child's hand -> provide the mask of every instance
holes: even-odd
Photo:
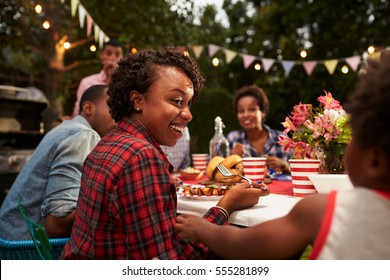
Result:
[[[185,239],[193,241],[199,241],[198,239],[198,235],[197,231],[202,229],[203,228],[202,224],[206,223],[210,223],[208,221],[202,218],[196,216],[184,215],[178,215],[176,218],[176,223],[174,227],[178,233],[178,235],[181,239]]]

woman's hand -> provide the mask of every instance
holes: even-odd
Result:
[[[271,156],[267,156],[266,164],[268,168],[272,168],[273,169],[277,172],[279,171],[285,173],[290,173],[290,168],[288,162],[284,160],[277,157]]]
[[[247,181],[243,181],[237,184],[229,189],[229,190],[220,200],[217,205],[227,210],[229,215],[235,211],[251,207],[257,204],[260,197],[264,196],[269,194],[269,190],[267,186],[263,184],[259,184],[253,181],[253,186],[252,188]]]
[[[244,153],[244,145],[240,143],[237,143],[232,149],[231,154],[235,154],[241,156],[241,158]]]
[[[170,176],[173,178],[174,183],[175,187],[179,187],[182,183],[182,182],[181,178],[175,175]]]

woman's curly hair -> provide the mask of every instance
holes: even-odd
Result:
[[[259,87],[255,85],[250,85],[252,86],[245,86],[237,90],[234,95],[232,101],[234,110],[237,114],[237,107],[239,99],[243,97],[250,96],[256,98],[259,107],[261,112],[262,112],[266,115],[265,116],[262,120],[263,124],[264,123],[268,114],[269,110],[269,102],[268,98],[263,90]]]
[[[184,73],[193,83],[194,93],[193,101],[197,100],[204,83],[204,78],[201,76],[200,71],[195,61],[189,56],[180,51],[175,50],[171,47],[158,50],[146,50],[138,52],[134,54],[130,54],[121,60],[113,74],[107,93],[109,96],[108,104],[113,119],[118,122],[131,115],[135,111],[132,103],[130,99],[130,92],[135,91],[141,94],[145,94],[153,83],[158,79],[159,75],[158,71],[159,67],[175,67]]]
[[[350,123],[354,139],[358,143],[361,148],[376,146],[381,147],[390,157],[390,51],[383,51],[379,61],[368,60],[366,72],[361,75],[353,93],[349,97],[348,101],[343,108],[350,114]]]

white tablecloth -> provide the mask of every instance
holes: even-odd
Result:
[[[243,226],[251,226],[273,219],[281,217],[289,213],[290,209],[301,199],[296,197],[276,194],[271,194],[265,197],[261,197],[258,204],[250,208],[234,212],[230,217],[229,222],[232,224]],[[177,212],[181,214],[189,214],[196,215],[201,217],[212,207],[216,205],[218,201],[214,200],[213,201],[207,200],[196,200],[186,197],[178,195],[177,206]]]

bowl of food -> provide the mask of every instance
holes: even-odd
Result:
[[[203,175],[203,171],[196,169],[192,167],[188,167],[188,168],[181,170],[180,169],[180,174],[181,180],[186,181],[195,181],[200,179]]]
[[[353,186],[347,174],[310,174],[312,175],[308,175],[308,177],[313,184],[318,193],[329,193],[330,191],[337,190],[337,191],[344,190],[348,190],[353,188]]]

